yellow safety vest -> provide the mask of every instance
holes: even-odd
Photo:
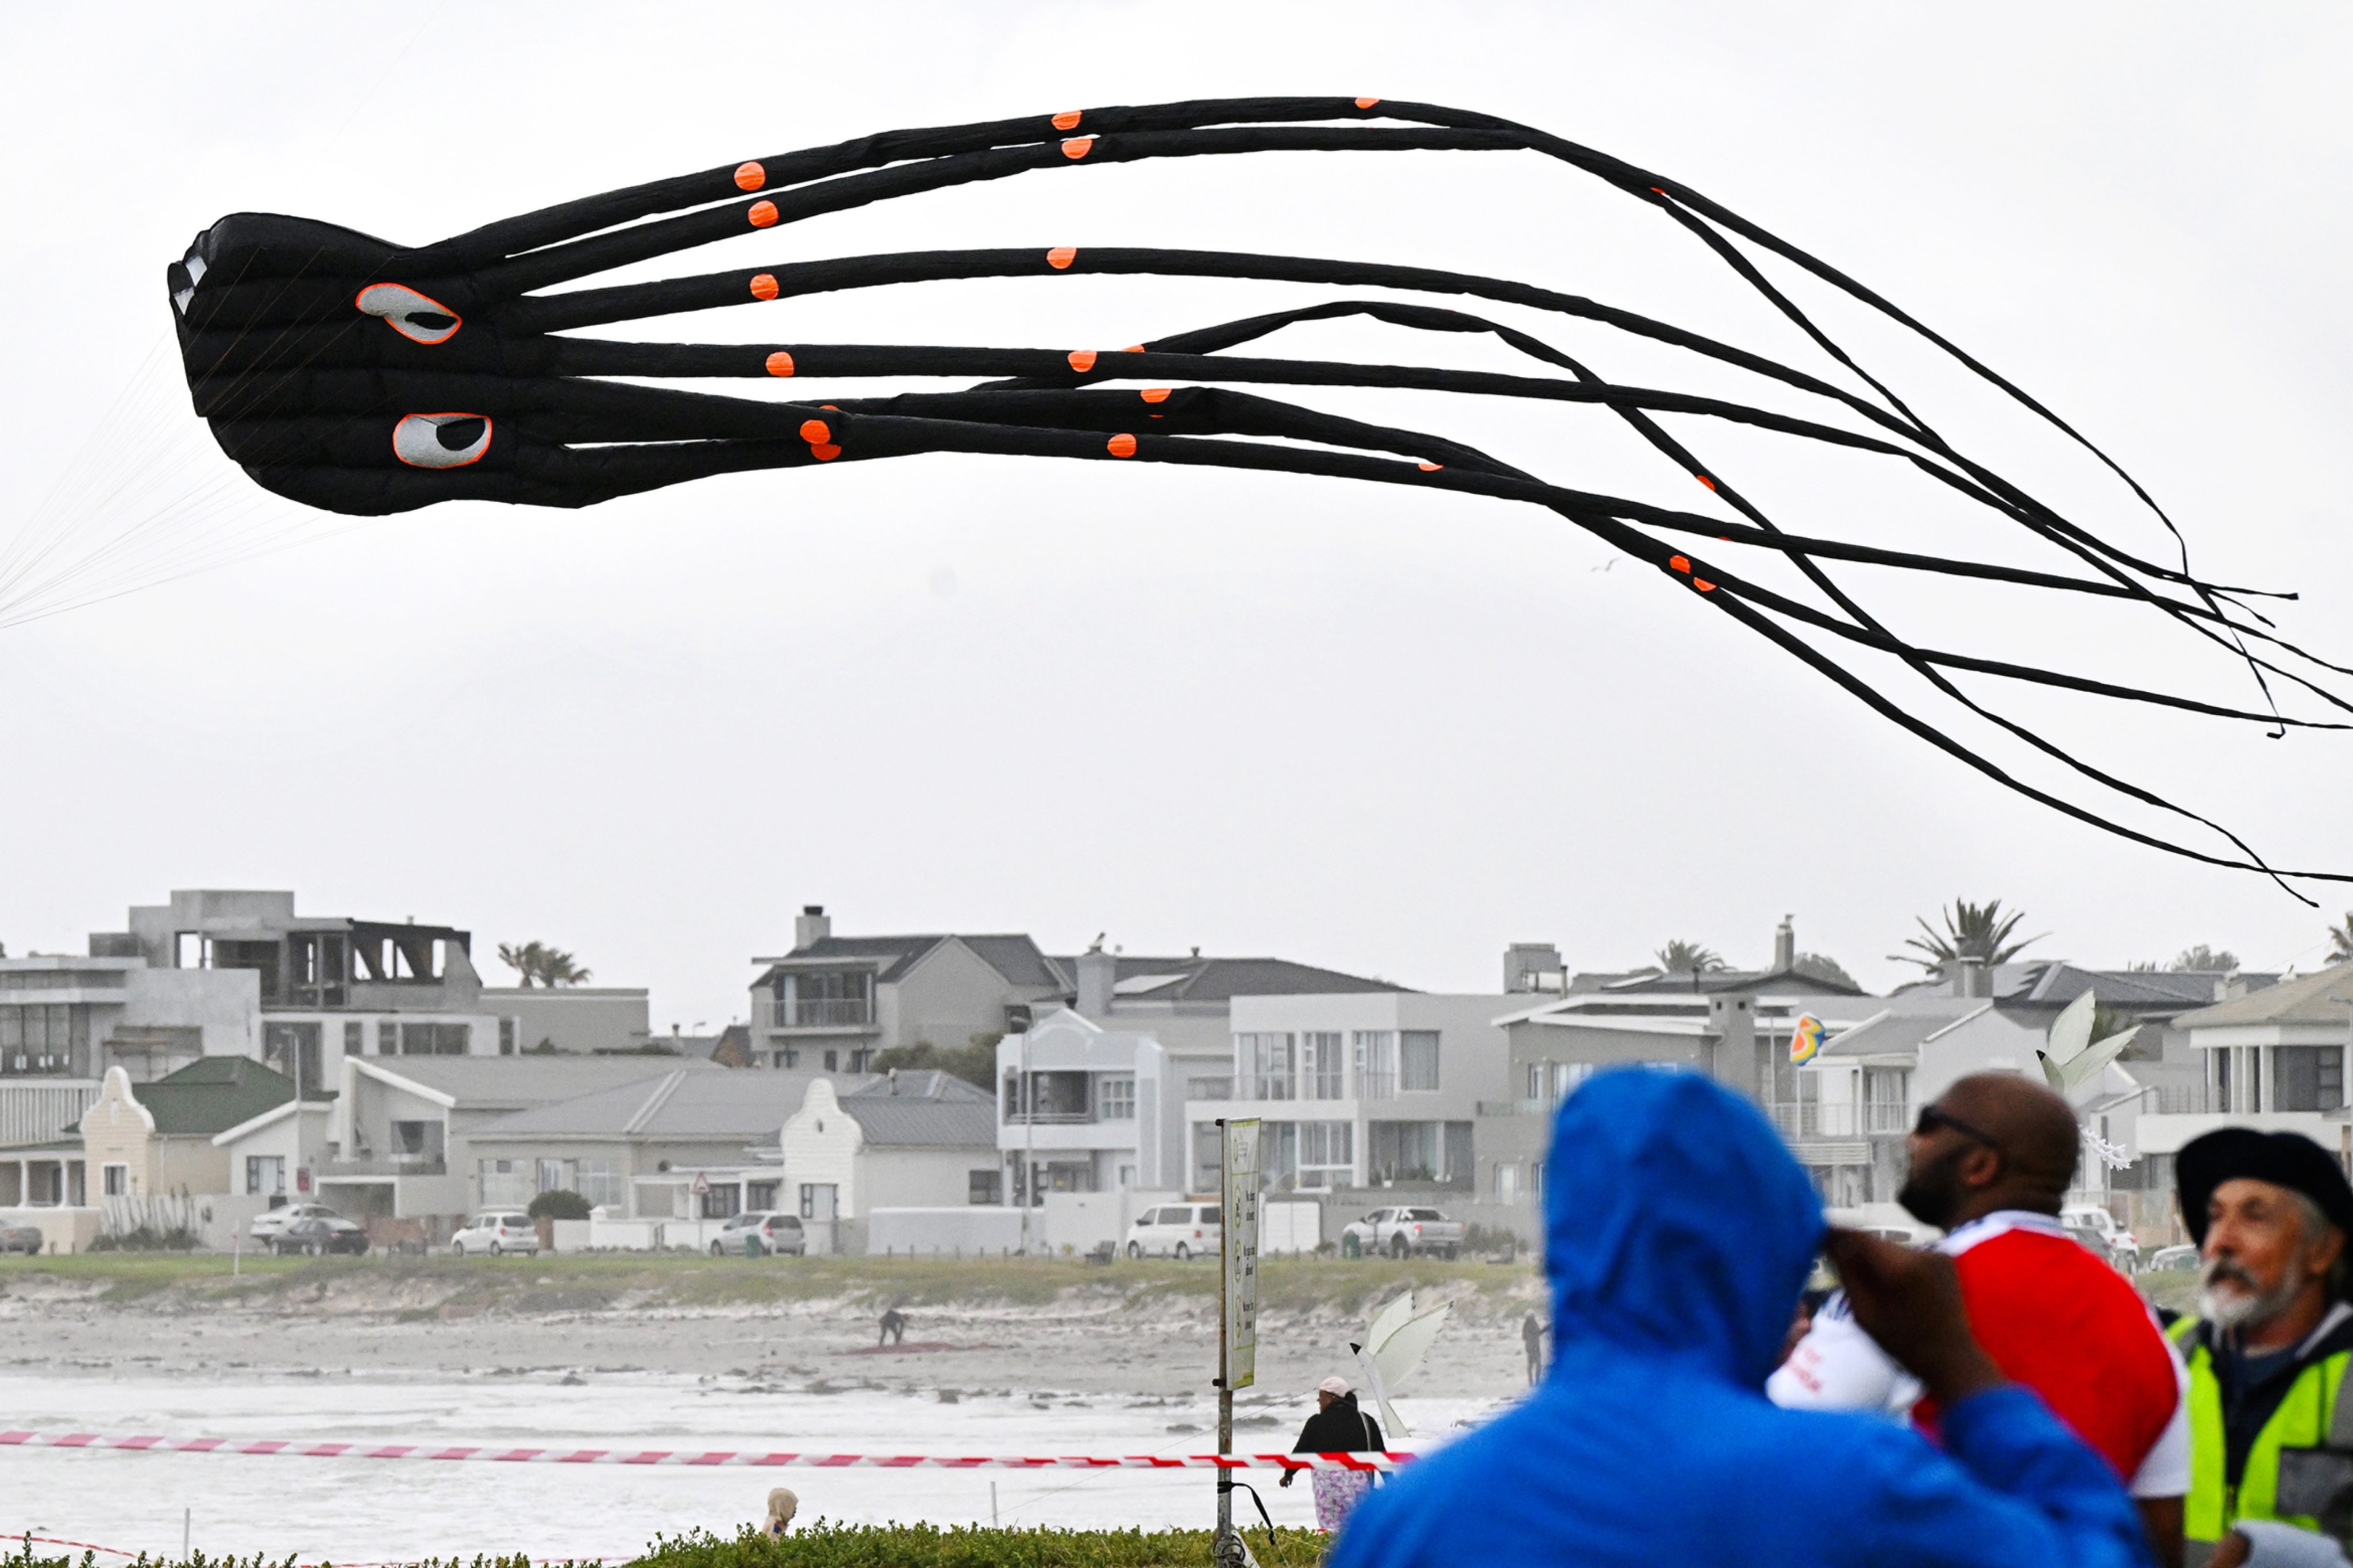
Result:
[[[2200,1320],[2184,1317],[2167,1331],[2185,1352],[2189,1370],[2189,1412],[2191,1450],[2191,1485],[2185,1503],[2184,1535],[2193,1546],[2211,1549],[2237,1520],[2277,1521],[2316,1531],[2322,1527],[2314,1515],[2280,1513],[2277,1503],[2283,1450],[2328,1447],[2353,1351],[2341,1351],[2316,1360],[2300,1369],[2248,1453],[2238,1487],[2228,1484],[2225,1427],[2221,1392],[2210,1348],[2192,1340]],[[2347,1401],[2348,1422],[2353,1422],[2353,1401]],[[2203,1553],[2193,1551],[2191,1561],[2202,1560]]]

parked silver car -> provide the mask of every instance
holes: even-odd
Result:
[[[807,1241],[801,1220],[796,1215],[772,1211],[747,1211],[730,1217],[710,1245],[711,1256],[741,1255],[754,1257],[778,1255],[804,1256]]]

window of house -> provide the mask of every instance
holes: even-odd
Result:
[[[518,1160],[481,1160],[479,1163],[482,1204],[485,1207],[503,1205],[522,1206],[527,1204],[532,1194],[528,1190],[528,1178],[524,1162]]]
[[[1375,1121],[1368,1125],[1370,1173],[1378,1178],[1426,1182],[1439,1179],[1442,1165],[1440,1122]]]
[[[2274,1048],[2274,1068],[2275,1109],[2285,1111],[2327,1111],[2344,1105],[2344,1048],[2339,1047],[2284,1046]]]
[[[1099,1081],[1098,1100],[1098,1116],[1101,1121],[1132,1121],[1135,1114],[1135,1082],[1132,1075],[1103,1076]]]
[[[1404,1092],[1432,1092],[1440,1089],[1440,1034],[1436,1031],[1403,1031],[1399,1037],[1399,1088]]]
[[[1397,1034],[1391,1031],[1354,1031],[1352,1041],[1360,1099],[1390,1099],[1398,1092]]]
[[[503,1056],[512,1056],[518,1053],[518,1019],[511,1016],[499,1017],[499,1053]]]
[[[248,1195],[259,1195],[282,1200],[286,1191],[284,1157],[250,1155],[246,1158],[246,1181],[245,1191]]]
[[[121,1197],[128,1194],[128,1166],[124,1163],[107,1163],[102,1168],[102,1191],[104,1195],[111,1197]]]
[[[779,1069],[797,1068],[801,1052],[797,1048],[784,1048],[776,1050],[774,1054],[773,1065]]]
[[[1298,1124],[1297,1185],[1303,1190],[1325,1190],[1348,1185],[1352,1176],[1354,1157],[1354,1123],[1345,1121],[1303,1122]]]
[[[593,1206],[620,1206],[625,1201],[625,1189],[617,1161],[610,1159],[584,1158],[577,1162],[577,1192]]]
[[[1909,1131],[1910,1070],[1903,1068],[1867,1067],[1862,1070],[1866,1133],[1900,1133]]]
[[[1542,1160],[1530,1161],[1527,1188],[1530,1197],[1541,1204],[1543,1197],[1543,1187],[1546,1166]]]
[[[376,1026],[376,1053],[380,1056],[391,1056],[398,1053],[398,1026],[396,1021],[387,1019],[378,1020]]]
[[[463,1023],[405,1022],[399,1025],[400,1054],[406,1056],[462,1056],[469,1053],[470,1039],[470,1026]]]
[[[364,1023],[357,1020],[346,1020],[343,1026],[343,1053],[347,1057],[364,1055],[365,1031]]]
[[[1305,1033],[1301,1037],[1301,1072],[1302,1098],[1330,1100],[1344,1098],[1346,1059],[1345,1037],[1338,1031]]]
[[[776,1208],[781,1183],[777,1181],[756,1181],[747,1183],[745,1192],[747,1211],[766,1211]]]
[[[565,1179],[565,1162],[555,1159],[540,1159],[535,1162],[535,1190],[539,1193],[571,1189]]]
[[[1003,1173],[999,1169],[972,1169],[968,1173],[968,1205],[996,1206],[1001,1203]]]
[[[182,969],[199,969],[205,967],[205,943],[201,933],[188,931],[175,932],[174,948],[174,965]]]
[[[432,1161],[441,1159],[443,1152],[443,1126],[438,1121],[406,1120],[390,1122],[392,1150],[396,1158],[416,1161]]]
[[[1235,1035],[1240,1099],[1250,1100],[1289,1100],[1294,1097],[1294,1037],[1288,1033],[1242,1033]]]
[[[1507,1162],[1497,1162],[1493,1170],[1493,1200],[1499,1204],[1516,1204],[1519,1196],[1519,1173],[1516,1165]]]
[[[829,1072],[839,1070],[839,1050],[829,1048],[823,1051],[823,1066],[825,1070]]]

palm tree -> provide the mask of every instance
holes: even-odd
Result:
[[[1705,973],[1724,971],[1727,966],[1718,954],[1703,945],[1675,938],[1655,952],[1654,957],[1660,969],[1668,973]]]
[[[1990,968],[2007,961],[2042,935],[2011,942],[2010,939],[2023,917],[2021,910],[2002,914],[1998,898],[1978,905],[1957,899],[1948,910],[1939,910],[1945,930],[1940,932],[1923,919],[1917,920],[1925,937],[1907,938],[1905,945],[1919,952],[1890,954],[1890,960],[1915,963],[1940,976],[1948,965],[1959,960],[1975,959]]]
[[[2181,952],[2166,967],[2171,973],[2211,971],[2231,972],[2241,968],[2241,962],[2235,954],[2227,950],[2216,950],[2204,943],[2199,943]]]
[[[2342,921],[2328,927],[2330,948],[2328,958],[2331,963],[2353,961],[2353,911],[2348,911]]]
[[[522,988],[530,988],[535,984],[548,988],[588,983],[593,972],[579,966],[572,954],[537,941],[521,944],[500,943],[497,950],[501,962],[518,972]]]
[[[1849,987],[1858,991],[1862,988],[1836,960],[1827,955],[1810,952],[1801,952],[1796,955],[1791,966],[1794,973],[1810,978]]]

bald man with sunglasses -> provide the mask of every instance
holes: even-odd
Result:
[[[2011,1380],[2034,1389],[2076,1435],[2103,1456],[2129,1486],[2160,1564],[2177,1568],[2182,1558],[2183,1499],[2190,1483],[2183,1364],[2131,1284],[2067,1235],[2056,1220],[2080,1157],[2080,1132],[2072,1109],[2050,1089],[2013,1074],[1987,1073],[1958,1079],[1922,1110],[1907,1142],[1908,1173],[1897,1200],[1920,1221],[1948,1232],[1937,1248],[1954,1258],[1971,1328],[1994,1363]],[[1792,1408],[1883,1408],[1909,1417],[1933,1436],[1938,1416],[1933,1405],[1834,1298],[1767,1385],[1775,1403]]]

